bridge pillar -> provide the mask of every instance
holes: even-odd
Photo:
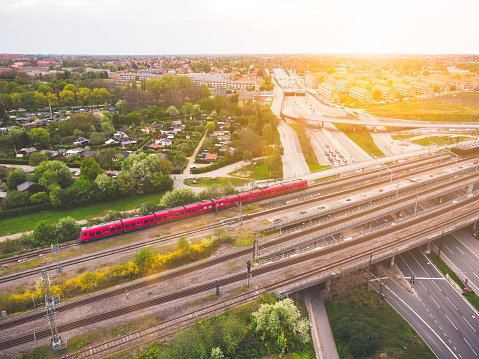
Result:
[[[329,295],[331,288],[331,280],[328,280],[326,283],[326,293],[328,293]]]
[[[393,268],[394,266],[395,255],[394,254],[391,258],[390,267]]]
[[[429,254],[431,252],[430,248],[431,242],[428,242],[427,245],[425,252],[427,254]]]
[[[437,203],[442,203],[442,196],[439,197],[439,202]]]
[[[466,187],[465,192],[467,194],[471,194],[473,189],[473,185],[468,185],[470,186]]]
[[[477,222],[474,222],[472,228],[472,233],[473,235],[476,231],[477,226]]]

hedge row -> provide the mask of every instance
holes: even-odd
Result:
[[[40,212],[44,210],[48,210],[53,208],[53,207],[50,202],[45,204],[42,204],[26,207],[16,209],[8,210],[4,210],[0,211],[0,218],[8,218],[29,214]]]
[[[237,162],[243,160],[242,156],[235,156],[228,159],[223,159],[218,162],[217,162],[205,167],[195,168],[190,171],[194,174],[198,174],[208,172]]]
[[[15,158],[11,159],[9,158],[5,158],[7,159],[0,159],[0,163],[5,164],[13,164],[24,165],[28,165],[29,163],[29,161],[25,159],[19,159]]]

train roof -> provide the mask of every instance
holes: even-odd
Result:
[[[472,142],[474,143],[463,144],[452,148],[451,151],[452,152],[458,155],[462,155],[479,153],[479,142]]]
[[[89,226],[81,227],[81,230],[85,230],[92,229],[98,227],[102,227],[106,225],[108,225],[115,224],[119,222],[121,223],[121,220],[119,219],[117,220],[106,222],[104,222],[97,224]]]

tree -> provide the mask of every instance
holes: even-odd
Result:
[[[195,202],[197,199],[195,192],[191,188],[185,187],[186,188],[175,189],[171,191],[165,193],[162,199],[162,203],[167,207],[174,207],[183,205]]]
[[[52,92],[53,91],[51,87],[48,85],[42,84],[38,87],[37,91],[45,95],[45,96]]]
[[[94,132],[90,134],[89,140],[92,146],[97,146],[105,142],[105,135],[102,133]]]
[[[62,187],[60,188],[65,188],[69,186],[73,181],[72,174],[67,166],[63,162],[57,161],[49,161],[47,162],[42,162],[35,168],[34,172],[39,179],[39,183],[48,186],[56,183]]]
[[[126,172],[122,171],[117,175],[116,182],[116,184],[119,195],[123,197],[127,196],[132,194],[135,188],[136,184],[136,183],[132,176]]]
[[[114,181],[112,177],[109,176],[108,177],[106,173],[102,173],[97,176],[95,180],[95,184],[98,189],[100,198],[103,199],[111,199],[116,197],[116,182]]]
[[[30,205],[30,193],[27,191],[21,191],[23,192],[15,191],[9,191],[1,204],[2,208],[6,210],[18,208],[25,207]]]
[[[55,226],[54,226],[46,220],[42,220],[37,223],[34,229],[33,235],[34,243],[38,245],[48,244],[51,243],[56,242],[57,238]]]
[[[374,89],[373,92],[373,99],[376,101],[381,101],[382,99],[381,91],[378,89]]]
[[[32,204],[39,204],[46,203],[49,201],[49,197],[47,193],[43,191],[34,194],[30,196],[30,200]]]
[[[243,154],[243,161],[247,163],[252,161],[253,157],[253,156],[251,152],[252,151],[245,151]]]
[[[81,164],[80,171],[81,172],[79,178],[81,179],[85,179],[91,182],[95,181],[96,177],[104,172],[99,165],[92,156],[86,156],[83,160]]]
[[[147,248],[143,248],[138,252],[135,255],[133,262],[140,270],[147,270],[151,269],[154,263],[155,254],[152,250],[151,248],[145,247]]]
[[[97,104],[106,102],[109,100],[111,96],[109,92],[104,88],[96,88],[93,90],[92,97],[96,105]]]
[[[19,168],[15,168],[9,175],[7,179],[7,184],[9,188],[16,188],[18,185],[27,181],[27,175],[26,173],[23,169]]]
[[[31,142],[30,136],[23,130],[21,129],[17,126],[12,126],[10,132],[9,131],[8,137],[14,146],[18,149],[20,149],[28,146]]]
[[[284,353],[289,344],[297,338],[300,343],[305,344],[311,340],[309,333],[309,320],[305,318],[301,318],[301,314],[291,298],[287,298],[272,304],[262,304],[258,310],[252,314],[252,330],[260,335],[261,339],[265,341],[265,345],[273,352],[280,352]]]
[[[64,90],[60,92],[59,96],[61,105],[69,107],[73,105],[75,102],[75,95],[72,91]]]
[[[354,358],[364,357],[372,355],[380,345],[379,337],[372,327],[367,323],[367,319],[365,317],[355,316],[350,313],[347,313],[337,319],[333,325],[336,330],[335,331],[342,342],[348,342],[348,351],[352,354]]]
[[[70,217],[66,217],[59,220],[55,227],[58,240],[60,243],[71,241],[78,240],[80,233],[80,226],[74,219]]]
[[[10,94],[11,100],[11,105],[13,109],[17,109],[17,112],[20,106],[21,106],[21,102],[22,98],[20,93],[12,93]]]
[[[50,140],[50,134],[47,129],[41,128],[33,128],[30,133],[31,138],[34,144],[35,143],[39,143],[43,142],[44,143],[48,143]]]
[[[34,167],[40,164],[41,162],[48,161],[48,155],[44,153],[40,152],[34,152],[29,155],[29,165]]]
[[[59,99],[57,95],[53,93],[49,93],[47,96],[47,102],[49,101],[50,106],[53,107],[58,107],[59,105]]]
[[[44,108],[47,106],[48,102],[46,95],[41,92],[36,91],[34,97],[35,107],[38,108]]]
[[[169,106],[166,112],[167,112],[169,116],[175,117],[179,115],[179,112],[175,106]]]
[[[92,92],[90,89],[82,87],[82,89],[81,87],[76,95],[77,97],[77,101],[83,105],[88,105],[90,102],[92,96]]]
[[[205,127],[206,131],[211,132],[215,130],[216,126],[214,122],[208,122]]]

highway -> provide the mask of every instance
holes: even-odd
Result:
[[[431,248],[437,254],[440,246],[441,250],[440,257],[456,273],[461,280],[468,280],[468,286],[472,287],[473,291],[479,294],[479,241],[472,236],[468,231],[464,229],[445,236],[442,240],[438,239],[432,243]]]
[[[282,158],[283,170],[283,178],[289,178],[299,176],[310,173],[309,169],[304,158],[297,134],[289,125],[282,121],[278,127],[280,138],[284,151]],[[279,118],[281,118],[281,112],[284,96],[283,91],[276,83],[275,96],[271,108],[274,114]]]
[[[407,293],[402,287],[391,281],[386,282],[387,289],[384,293],[387,300],[413,327],[421,336],[440,359],[458,358],[465,359],[478,357],[479,347],[478,335],[479,327],[479,315],[463,297],[453,288],[436,268],[418,248],[396,256],[395,261],[398,267],[407,279],[413,275],[416,279],[413,285],[414,294]]]

